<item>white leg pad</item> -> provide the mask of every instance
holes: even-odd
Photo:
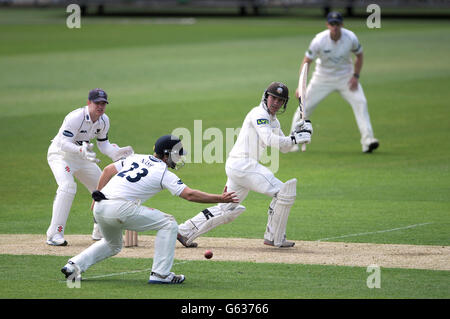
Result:
[[[53,236],[58,233],[63,236],[65,227],[71,207],[73,201],[76,193],[77,185],[75,182],[67,182],[61,184],[58,188],[53,204],[53,209],[51,222],[49,227],[47,231],[47,239],[52,239]]]
[[[190,245],[196,238],[203,234],[208,232],[218,226],[224,224],[228,223],[232,221],[238,217],[241,213],[245,211],[245,207],[241,205],[234,207],[234,209],[224,210],[218,205],[216,206],[210,207],[204,210],[195,216],[179,226],[179,232],[187,238],[186,244]]]
[[[286,236],[286,229],[288,217],[292,206],[294,204],[296,197],[296,187],[297,181],[295,178],[286,182],[282,187],[278,193],[273,199],[269,207],[268,214],[268,220],[266,232],[264,237],[268,240],[273,241],[275,246],[280,247],[285,240]]]

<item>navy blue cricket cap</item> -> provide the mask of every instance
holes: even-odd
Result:
[[[98,103],[99,102],[106,102],[108,105],[109,103],[107,100],[107,95],[105,91],[99,88],[97,88],[90,91],[88,96],[88,100],[91,101]]]
[[[338,12],[329,12],[327,16],[327,22],[329,23],[336,22],[342,25],[343,19],[342,15]]]

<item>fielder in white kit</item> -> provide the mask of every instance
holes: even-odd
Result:
[[[268,220],[263,244],[279,247],[292,247],[296,243],[286,240],[286,228],[288,216],[296,197],[296,186],[297,180],[293,178],[284,183],[275,177],[269,169],[259,163],[260,158],[267,146],[278,149],[284,153],[290,152],[293,145],[311,142],[312,127],[310,122],[299,122],[290,136],[285,136],[276,115],[282,113],[286,110],[289,97],[288,88],[282,83],[273,81],[264,92],[260,105],[255,107],[247,114],[235,144],[229,154],[225,167],[228,178],[226,184],[229,191],[235,192],[241,203],[247,196],[250,190],[264,194],[273,198],[268,211]],[[229,204],[219,204],[204,210],[179,226],[178,240],[186,247],[197,247],[197,243],[193,243],[194,239],[220,225],[231,222],[244,212],[245,207],[236,203]]]
[[[379,146],[379,142],[374,136],[369,114],[366,98],[359,80],[363,62],[363,50],[356,35],[351,31],[343,28],[343,19],[341,14],[337,12],[330,12],[327,17],[327,27],[328,29],[316,35],[312,41],[300,67],[300,72],[304,63],[309,63],[309,66],[317,57],[315,70],[307,88],[306,95],[305,120],[308,120],[319,103],[327,96],[334,91],[338,91],[345,100],[351,105],[361,137],[360,142],[362,146],[362,151],[369,154]],[[293,117],[292,130],[300,118],[300,113],[298,109]],[[352,63],[352,53],[356,56],[354,66]],[[293,150],[297,151],[299,146],[294,146]],[[296,91],[296,97],[298,98],[300,92]]]
[[[92,151],[93,145],[90,140],[96,138],[99,150],[114,161],[133,153],[131,146],[120,148],[115,144],[111,144],[108,140],[108,133],[110,126],[109,118],[105,113],[106,104],[108,104],[107,95],[104,90],[98,88],[90,91],[88,95],[88,105],[73,111],[66,116],[58,133],[52,141],[47,154],[48,163],[55,177],[58,187],[53,204],[52,219],[47,231],[47,244],[55,246],[66,246],[67,242],[64,238],[64,232],[71,207],[77,188],[74,176],[92,193],[96,188],[102,171],[97,164],[96,154]],[[92,235],[93,240],[100,240],[102,236],[94,219],[94,227]]]
[[[100,178],[97,191],[93,192],[95,203],[93,208],[95,217],[102,231],[104,238],[69,260],[61,270],[65,277],[74,280],[81,279],[81,273],[86,271],[92,265],[119,253],[122,248],[123,237],[122,233],[124,229],[140,232],[151,230],[157,230],[155,243],[153,264],[148,284],[181,284],[185,279],[185,275],[175,275],[171,270],[173,262],[177,237],[178,225],[174,217],[159,210],[140,205],[164,189],[170,190],[171,194],[193,202],[204,203],[223,203],[238,202],[236,195],[225,188],[222,194],[209,194],[188,187],[173,173],[169,171],[168,167],[174,169],[183,164],[182,156],[184,152],[181,142],[176,136],[166,135],[159,138],[155,143],[153,155],[134,154],[125,159],[109,165],[105,168]]]

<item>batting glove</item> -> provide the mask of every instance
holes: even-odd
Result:
[[[96,158],[96,153],[92,151],[94,145],[91,143],[83,142],[83,143],[80,149],[80,153],[82,158],[89,161],[96,163],[100,162],[100,160]]]
[[[306,121],[301,120],[295,124],[294,128],[294,132],[308,132],[312,135],[313,134],[313,130],[312,125],[310,120],[306,120]]]
[[[291,134],[291,138],[294,144],[309,144],[311,141],[311,133],[306,131],[301,131],[303,132],[294,132],[292,136]]]

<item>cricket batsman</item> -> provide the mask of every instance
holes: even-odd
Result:
[[[312,131],[311,123],[302,121],[298,123],[290,136],[285,136],[276,115],[283,113],[286,109],[289,98],[289,92],[287,86],[280,82],[273,82],[265,90],[260,104],[252,109],[246,116],[236,142],[229,154],[225,168],[228,179],[226,185],[228,190],[236,193],[240,203],[220,204],[207,208],[179,226],[178,240],[186,247],[197,247],[193,240],[220,225],[231,222],[244,212],[245,207],[239,204],[247,197],[249,191],[254,191],[268,196],[272,198],[268,211],[268,220],[263,244],[279,247],[292,247],[296,243],[286,240],[286,227],[289,214],[296,197],[296,188],[297,180],[293,178],[283,183],[266,167],[259,163],[262,154],[267,147],[277,148],[284,153],[291,151],[293,145],[310,143]]]

